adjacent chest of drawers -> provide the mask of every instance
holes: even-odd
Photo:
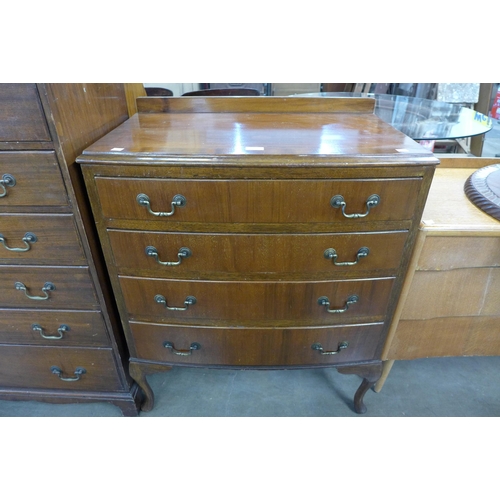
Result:
[[[79,157],[131,355],[130,372],[146,394],[142,410],[152,409],[154,400],[146,375],[176,365],[236,368],[290,368],[335,366],[341,373],[356,373],[364,379],[354,398],[355,411],[366,412],[362,397],[381,375],[381,350],[400,290],[436,161],[428,152],[375,117],[371,99],[265,98],[139,98],[139,113],[86,150]]]
[[[73,161],[82,149],[128,118],[123,86],[84,84],[0,84],[0,399],[35,399],[50,402],[93,402],[106,401],[117,404],[127,416],[137,414],[135,385],[126,371],[128,355],[116,309],[106,279],[85,201],[84,183]]]
[[[401,296],[382,356],[386,361],[384,375],[376,385],[379,391],[395,360],[453,356],[500,356],[500,222],[486,213],[469,201],[464,191],[467,180],[476,170],[495,164],[495,159],[479,158],[468,158],[464,160],[443,159],[433,178],[421,225]]]

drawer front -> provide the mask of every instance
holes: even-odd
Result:
[[[382,334],[383,324],[358,325],[322,328],[258,329],[245,329],[188,327],[130,322],[131,329],[138,357],[146,360],[176,364],[224,365],[245,366],[289,366],[335,364],[370,360],[374,358]],[[336,354],[322,354],[321,350],[311,348],[317,343],[326,352],[340,351]],[[339,350],[339,343],[348,343],[347,347]],[[199,349],[189,349],[193,343],[198,344]],[[165,348],[165,343],[172,346]]]
[[[464,268],[500,267],[500,236],[437,236],[427,235],[423,248],[418,260],[417,269],[420,270],[440,270],[439,271]]]
[[[500,311],[500,268],[474,268],[470,269],[456,269],[448,271],[419,271],[415,272],[400,319],[411,320],[430,319],[440,317],[488,316],[498,316]]]
[[[26,346],[15,346],[3,345],[0,350],[0,386],[17,388],[52,389],[83,391],[110,391],[123,390],[123,386],[120,380],[115,363],[112,349]],[[52,367],[56,367],[61,370],[61,377],[68,378],[78,378],[74,371],[78,368],[84,368],[85,372],[77,380],[67,381],[61,380],[57,373],[52,373]]]
[[[0,269],[0,308],[23,308],[52,309],[99,310],[99,305],[88,269],[83,267],[39,267],[17,266],[5,266]],[[56,289],[52,290],[46,283],[53,284]],[[16,283],[24,284],[25,290],[20,286],[16,287]]]
[[[224,275],[273,275],[279,273],[303,273],[308,276],[317,272],[324,278],[333,277],[351,272],[366,273],[381,269],[390,275],[398,269],[408,231],[369,233],[306,234],[203,234],[124,231],[108,230],[115,262],[121,274],[129,274],[154,273],[157,277],[195,276],[211,273],[220,273]],[[190,257],[184,258],[178,256],[182,248],[189,248]],[[148,255],[146,249],[152,246],[155,250]],[[165,265],[166,262],[180,265]],[[331,256],[334,249],[336,257]]]
[[[242,325],[251,324],[278,326],[275,322],[298,325],[317,325],[375,321],[382,321],[385,317],[389,297],[394,280],[390,278],[379,279],[319,282],[226,282],[168,280],[120,277],[120,282],[128,312],[132,319],[151,318],[155,321],[172,321],[176,323],[209,324],[221,325],[234,324]],[[329,313],[326,306],[317,302],[322,297],[328,297],[331,310],[346,310],[343,312]],[[196,297],[195,305],[184,306],[188,296]],[[175,311],[167,310],[165,304],[170,307],[187,307],[186,310]],[[347,302],[351,296],[358,296],[358,301],[349,305]],[[163,303],[155,298],[158,294],[164,298]]]
[[[182,222],[245,223],[286,223],[341,222],[348,220],[358,220],[361,226],[367,221],[408,220],[412,218],[421,184],[421,179],[344,180],[195,180],[97,178],[95,180],[104,217],[109,219],[162,220],[166,225],[170,221]],[[342,208],[332,208],[331,201],[334,196],[341,195],[346,203],[345,211],[347,215],[367,213],[367,199],[375,193],[380,197],[380,204],[370,209],[368,216],[357,219],[347,219],[342,213]],[[152,215],[145,206],[138,203],[137,197],[140,193],[149,197],[149,206],[152,212],[171,212],[173,197],[179,194],[186,198],[185,206],[176,207],[173,216],[163,217]]]
[[[86,265],[86,258],[81,247],[73,217],[69,215],[40,215],[0,214],[0,264],[19,263],[25,263],[43,265],[57,264],[62,265]]]
[[[413,320],[399,320],[396,333],[390,347],[387,358],[392,360],[424,358],[428,357],[465,356],[500,356],[500,316],[464,316],[462,317],[455,317],[435,318],[423,321]]]
[[[0,85],[0,142],[21,141],[50,141],[51,139],[37,91],[36,85],[31,83],[13,84],[4,83]]]
[[[0,344],[25,344],[55,346],[106,346],[110,344],[103,318],[101,312],[46,311],[30,310],[0,310]]]
[[[65,188],[55,153],[49,152],[29,151],[31,152],[0,152],[0,180],[4,179],[4,184],[0,184],[0,207],[53,206],[68,206],[68,200]],[[11,178],[5,184],[7,177]]]

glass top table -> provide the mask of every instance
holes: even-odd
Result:
[[[438,140],[457,139],[479,135],[486,133],[494,126],[491,118],[461,105],[427,99],[395,95],[366,93],[330,92],[321,92],[317,93],[296,94],[292,96],[303,97],[370,97],[376,99],[374,113],[381,119],[414,140]]]

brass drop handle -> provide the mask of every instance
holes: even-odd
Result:
[[[356,260],[349,262],[337,262],[338,255],[335,249],[331,248],[325,250],[324,255],[325,259],[332,259],[335,266],[352,266],[358,264],[359,260],[369,255],[369,248],[365,247],[361,247],[358,251],[356,255]]]
[[[162,217],[172,216],[175,212],[175,207],[184,207],[186,204],[186,198],[182,195],[178,194],[174,196],[172,200],[171,205],[172,210],[169,212],[156,212],[151,209],[150,201],[149,197],[145,194],[141,193],[142,194],[137,195],[136,200],[139,205],[146,207],[149,213],[155,216]]]
[[[349,346],[348,342],[344,341],[338,344],[337,350],[333,351],[325,351],[321,344],[320,343],[316,343],[312,344],[311,348],[320,352],[321,355],[333,355],[337,354],[341,352],[341,350],[347,349],[348,345]]]
[[[4,197],[7,195],[7,191],[6,187],[12,187],[16,185],[16,181],[14,177],[10,174],[4,174],[0,180],[0,198]]]
[[[32,327],[33,331],[35,331],[39,332],[40,336],[45,339],[55,340],[62,339],[64,333],[70,331],[70,327],[66,325],[62,324],[58,329],[58,335],[45,335],[43,332],[43,328],[38,324],[33,324]]]
[[[35,234],[30,232],[27,232],[22,239],[26,246],[22,248],[14,248],[10,247],[6,244],[6,240],[2,233],[1,235],[0,233],[0,241],[7,250],[14,252],[26,252],[31,249],[31,244],[37,242],[37,238]]]
[[[330,203],[333,208],[340,208],[341,206],[343,217],[350,218],[362,218],[367,216],[370,212],[371,208],[377,206],[380,202],[380,195],[374,194],[367,198],[366,203],[367,209],[365,213],[361,214],[357,213],[351,214],[346,214],[345,211],[346,203],[342,195],[336,195],[332,197]]]
[[[65,377],[64,378],[62,369],[56,366],[52,366],[50,369],[52,373],[58,375],[59,379],[65,382],[74,382],[80,380],[81,376],[86,373],[86,369],[81,367],[77,367],[74,372],[75,377]]]
[[[324,296],[320,297],[317,301],[319,305],[325,306],[326,311],[329,313],[342,313],[346,312],[349,308],[350,305],[355,303],[359,301],[359,297],[356,295],[352,295],[347,298],[346,303],[344,307],[340,309],[331,309],[329,308],[330,304],[328,297]]]
[[[177,255],[179,260],[175,262],[161,261],[159,258],[157,249],[153,246],[147,246],[145,250],[147,256],[155,258],[157,263],[166,266],[177,266],[181,264],[183,258],[188,258],[193,254],[189,248],[185,247],[180,248]]]
[[[46,282],[42,288],[42,292],[44,293],[44,296],[33,296],[27,293],[27,287],[21,282],[16,282],[14,285],[16,290],[22,290],[29,299],[36,300],[45,300],[49,299],[49,294],[46,292],[53,291],[56,289],[56,288],[54,284],[50,282]]]
[[[162,345],[166,348],[167,348],[173,353],[180,356],[189,356],[191,355],[193,351],[201,349],[201,345],[200,344],[195,342],[191,343],[189,350],[179,350],[175,349],[172,342],[167,341]]]
[[[161,295],[156,295],[154,298],[155,302],[164,305],[167,310],[176,311],[183,311],[187,310],[189,306],[196,304],[196,298],[192,296],[187,296],[184,302],[184,307],[176,307],[168,306],[165,297]]]

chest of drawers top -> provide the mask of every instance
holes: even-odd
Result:
[[[348,164],[352,166],[437,164],[436,160],[430,152],[373,115],[374,100],[367,98],[247,98],[243,97],[171,98],[138,98],[139,113],[85,150],[79,161],[84,162],[118,164],[128,163],[153,165],[181,163],[202,166],[244,165],[253,166],[294,166],[304,165],[317,166],[334,165],[339,167]]]

